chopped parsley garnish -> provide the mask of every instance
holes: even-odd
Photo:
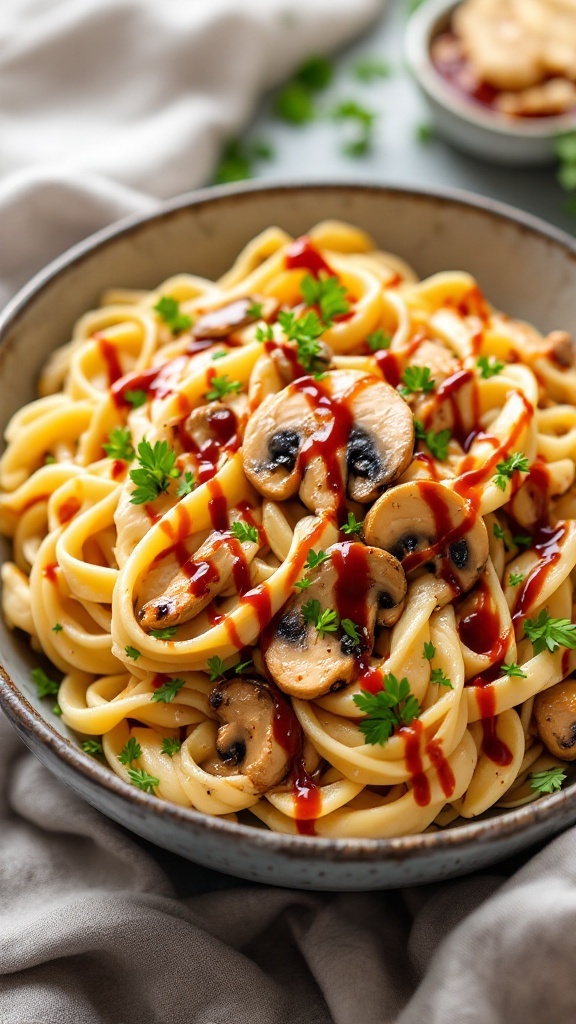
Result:
[[[129,645],[125,647],[125,652],[128,657],[136,661],[141,655],[141,652],[133,646]]]
[[[520,573],[511,573],[509,577],[509,586],[516,586],[524,580],[524,574]]]
[[[311,581],[308,579],[303,579],[298,581],[294,584],[297,589],[301,591],[307,588],[311,585]]]
[[[138,446],[138,460],[140,464],[139,468],[130,470],[130,478],[136,486],[130,499],[132,504],[142,504],[152,501],[167,490],[171,479],[179,476],[180,472],[175,466],[176,454],[169,446],[167,441],[156,441],[153,448],[148,441],[142,440]]]
[[[146,391],[139,389],[132,390],[130,389],[123,393],[123,398],[134,408],[138,408],[145,404],[148,398]]]
[[[183,476],[176,489],[176,496],[183,497],[192,492],[196,488],[195,475],[190,471],[186,471]]]
[[[218,184],[223,184],[243,180],[252,177],[254,161],[271,159],[273,152],[272,146],[264,140],[255,140],[245,143],[236,138],[231,138],[224,146],[218,167],[215,172],[213,183]]]
[[[370,150],[372,145],[373,131],[376,114],[364,107],[355,100],[345,100],[338,104],[333,112],[333,117],[337,120],[352,123],[356,126],[357,133],[355,137],[344,144],[343,151],[348,156],[357,157],[366,155]]]
[[[127,428],[118,427],[111,430],[108,438],[108,442],[101,445],[109,458],[131,461],[135,458],[135,451],[132,442],[131,431]]]
[[[324,332],[325,326],[314,310],[306,312],[302,317],[297,318],[295,312],[279,311],[278,320],[287,338],[296,342],[298,353],[298,360],[304,369],[309,373],[315,373],[319,368],[319,357],[322,351],[318,339]]]
[[[514,544],[519,548],[529,548],[532,544],[532,536],[525,534],[523,535],[514,535],[512,538]]]
[[[180,303],[171,296],[162,296],[158,302],[153,308],[159,315],[162,320],[171,330],[174,335],[181,333],[191,327],[192,323],[191,319],[188,315],[180,313]]]
[[[142,749],[140,745],[134,737],[130,737],[126,744],[118,756],[118,760],[125,766],[130,764],[141,756],[142,752]]]
[[[435,380],[430,378],[430,369],[427,367],[413,366],[407,366],[402,376],[404,386],[398,389],[404,397],[412,393],[422,392],[426,394],[432,391],[435,386]]]
[[[168,640],[172,639],[175,635],[177,630],[177,626],[170,626],[158,629],[154,629],[150,631],[150,636],[156,639],[164,640]]]
[[[435,139],[437,134],[433,124],[426,122],[418,123],[415,129],[415,135],[416,141],[423,144],[427,144]]]
[[[426,660],[430,661],[434,658],[436,653],[436,649],[434,645],[430,642],[424,642],[424,651],[423,656]]]
[[[255,526],[239,521],[231,523],[230,531],[235,539],[241,542],[245,542],[250,541],[256,544],[259,540],[259,535],[258,530]]]
[[[445,674],[441,668],[431,669],[431,676],[430,680],[432,684],[440,685],[453,690],[453,685],[450,680]]]
[[[52,632],[58,633],[62,631],[63,627],[60,623],[56,623],[52,628]]]
[[[514,663],[504,664],[501,667],[503,675],[504,674],[510,678],[515,677],[522,678],[526,678],[526,675],[518,664]]]
[[[233,666],[228,671],[233,673],[238,674],[242,673],[244,669],[248,668],[249,666],[253,665],[253,660],[248,658],[245,662],[240,662]]]
[[[256,330],[255,335],[256,341],[261,342],[272,341],[274,336],[273,333],[273,327],[269,324],[267,324],[263,327],[259,326]]]
[[[169,703],[173,701],[179,691],[185,684],[185,680],[178,678],[171,678],[157,689],[152,695],[151,700],[153,702],[160,702]]]
[[[210,675],[210,681],[215,682],[219,679],[224,677],[224,662],[217,656],[213,656],[207,660],[207,665]]]
[[[56,703],[52,706],[51,710],[53,714],[57,716],[61,716],[63,713],[61,708],[58,703]]]
[[[426,430],[420,420],[416,419],[414,421],[415,435],[417,439],[423,440],[426,446],[434,458],[444,462],[448,456],[448,445],[450,438],[450,430],[447,428],[436,433],[431,430]]]
[[[376,57],[367,56],[359,59],[354,66],[354,74],[357,79],[362,82],[369,83],[379,78],[388,78],[391,73],[389,62]]]
[[[543,771],[531,773],[529,776],[531,788],[544,794],[552,793],[560,790],[567,776],[561,767],[556,766]]]
[[[223,358],[229,354],[228,351],[223,349],[224,350],[219,350],[215,352],[211,355],[211,360],[214,361]]]
[[[237,380],[230,380],[227,374],[212,377],[210,384],[210,390],[205,394],[205,398],[209,401],[220,400],[228,395],[240,392],[242,389],[242,383]]]
[[[85,753],[96,756],[97,755],[103,754],[103,750],[102,745],[99,741],[91,739],[82,742],[82,749]]]
[[[366,743],[384,745],[396,727],[407,725],[420,715],[420,705],[415,696],[411,694],[408,679],[404,676],[400,681],[391,673],[383,677],[384,688],[375,694],[363,690],[360,694],[354,696],[354,703],[367,717],[359,723],[359,729],[363,733]]]
[[[47,675],[43,669],[39,668],[35,668],[30,673],[32,681],[35,683],[40,698],[51,695],[57,694],[59,689],[59,683],[53,680]]]
[[[182,745],[180,741],[170,737],[163,737],[162,742],[162,748],[161,753],[170,757],[171,758],[180,751]]]
[[[44,459],[44,463],[45,465],[56,464],[56,457],[50,454],[46,454]]]
[[[310,550],[304,567],[308,569],[316,568],[331,557],[324,549],[317,552]]]
[[[504,491],[509,481],[516,471],[523,472],[528,472],[529,468],[529,460],[522,452],[515,452],[506,459],[497,464],[496,469],[496,473],[493,477],[494,482],[498,488]]]
[[[343,618],[340,623],[341,627],[348,637],[352,640],[354,645],[359,645],[361,642],[361,637],[358,628],[354,622],[347,618]]]
[[[314,278],[311,274],[306,274],[300,284],[300,291],[307,306],[318,306],[323,323],[328,327],[332,324],[334,317],[345,314],[350,311],[350,305],[346,298],[346,288],[339,283],[339,279],[335,276],[322,275],[318,278]]]
[[[557,180],[564,189],[568,191],[572,191],[576,189],[576,132],[572,131],[558,136],[555,141],[555,153],[559,161],[559,165],[557,173]]]
[[[347,518],[347,522],[340,527],[341,531],[347,535],[359,534],[361,533],[363,524],[356,519],[355,514],[349,511]]]
[[[302,615],[305,621],[313,625],[323,638],[326,633],[333,633],[337,631],[339,627],[339,618],[337,612],[329,608],[322,611],[319,600],[315,599],[311,599],[304,604],[302,608]]]
[[[504,529],[496,522],[493,527],[493,533],[496,538],[502,540],[506,545],[506,533]]]
[[[300,65],[295,74],[295,80],[299,82],[303,85],[310,91],[314,92],[326,89],[331,82],[333,77],[333,64],[329,59],[321,55],[311,55]]]
[[[153,794],[155,787],[159,786],[160,782],[158,778],[154,777],[142,769],[138,769],[128,768],[127,772],[133,784],[147,793]]]
[[[256,320],[261,319],[263,311],[263,304],[261,303],[255,302],[250,305],[246,311],[246,315]]]
[[[481,377],[484,379],[488,379],[500,373],[505,368],[505,363],[498,361],[494,356],[491,360],[488,356],[481,356],[477,361],[477,366],[480,370]]]
[[[392,340],[391,336],[387,334],[382,330],[378,329],[367,336],[365,340],[368,347],[372,352],[389,349]]]
[[[572,649],[576,649],[576,624],[571,623],[569,619],[563,618],[554,618],[549,616],[544,608],[539,614],[536,620],[528,619],[524,622],[524,633],[532,642],[535,655],[547,650],[553,652],[561,646]]]

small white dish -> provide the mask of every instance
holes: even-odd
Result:
[[[520,166],[539,165],[553,162],[555,155],[555,141],[558,136],[576,129],[576,111],[557,116],[513,118],[483,105],[458,92],[436,69],[431,57],[431,43],[437,35],[448,28],[452,13],[460,5],[453,0],[425,0],[411,17],[406,31],[406,54],[409,67],[430,107],[439,132],[458,149],[495,163]]]

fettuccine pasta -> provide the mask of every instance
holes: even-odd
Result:
[[[575,632],[572,594],[576,559],[576,362],[572,338],[560,330],[546,336],[492,308],[469,273],[443,271],[421,282],[400,258],[379,250],[363,231],[339,222],[324,222],[297,240],[272,227],[253,240],[218,282],[182,273],[149,292],[111,291],[77,323],[71,340],[51,354],[39,381],[40,397],[10,419],[0,468],[0,529],[13,540],[13,560],[2,567],[4,617],[53,663],[32,673],[42,695],[53,694],[54,712],[126,782],[180,805],[283,832],[323,836],[391,837],[441,828],[498,807],[513,807],[560,787],[576,751]]]

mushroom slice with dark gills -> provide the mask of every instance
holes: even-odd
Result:
[[[305,699],[312,699],[351,683],[357,673],[358,656],[370,656],[374,643],[374,631],[381,608],[388,615],[403,602],[406,591],[406,579],[398,561],[385,551],[355,542],[342,542],[327,548],[329,558],[308,573],[309,586],[292,597],[278,620],[275,633],[264,654],[267,669],[282,692]],[[308,612],[314,609],[320,613],[330,610],[336,613],[336,628],[328,633],[318,628]],[[351,620],[361,640],[357,641],[341,626],[342,620]]]
[[[180,566],[166,587],[161,593],[145,602],[137,612],[137,617],[142,628],[147,631],[154,629],[183,624],[196,616],[219,594],[239,577],[245,578],[249,586],[248,568],[262,544],[260,537],[255,541],[250,539],[239,541],[230,532],[213,531],[194,553],[180,559]],[[230,514],[230,522],[244,522],[244,517],[232,510]]]
[[[266,497],[282,500],[293,496],[298,492],[303,503],[313,512],[329,511],[343,506],[346,493],[353,500],[367,504],[403,472],[411,460],[414,440],[413,420],[408,406],[393,388],[376,377],[354,370],[330,370],[321,380],[302,377],[277,394],[266,398],[248,422],[244,439],[243,453],[245,473],[257,490]]]
[[[211,692],[209,702],[220,725],[217,735],[216,750],[225,767],[247,777],[256,793],[265,793],[283,780],[290,769],[290,753],[279,743],[274,734],[275,704],[270,688],[261,680],[238,676],[218,684]]]
[[[276,300],[245,296],[233,300],[221,306],[208,310],[198,318],[193,327],[192,333],[196,338],[217,340],[224,339],[234,331],[239,330],[260,319],[273,315],[278,305]],[[260,306],[262,307],[261,315],[256,315]]]
[[[537,694],[534,703],[534,717],[540,738],[552,755],[567,761],[576,760],[576,679],[569,678]]]
[[[367,543],[387,550],[398,559],[409,577],[423,570],[432,571],[438,578],[443,579],[456,594],[464,594],[476,583],[487,561],[489,549],[488,535],[483,521],[466,500],[444,486],[433,481],[416,481],[398,485],[380,497],[369,511],[364,521],[364,536]]]

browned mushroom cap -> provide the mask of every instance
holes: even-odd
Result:
[[[412,457],[414,437],[413,418],[407,405],[394,389],[374,376],[353,370],[329,371],[320,382],[305,376],[277,394],[267,397],[249,421],[244,438],[243,454],[245,473],[258,491],[266,497],[281,499],[293,496],[299,489],[301,500],[314,512],[333,508],[340,502],[346,489],[353,500],[367,504],[404,471]]]
[[[219,756],[228,768],[237,766],[237,770],[248,778],[257,793],[264,793],[280,783],[290,769],[290,754],[274,737],[275,704],[270,689],[261,681],[244,677],[235,677],[217,685],[212,691],[209,700],[220,726],[217,736],[216,747]]]
[[[547,344],[549,357],[562,367],[567,368],[572,368],[576,362],[576,344],[573,338],[567,331],[561,330],[556,330],[549,333],[545,340]]]
[[[541,739],[552,755],[567,761],[576,760],[576,679],[567,679],[539,693],[535,698],[533,712],[539,735]]]
[[[254,306],[262,306],[262,315],[266,316],[271,314],[277,305],[275,301],[260,299],[250,296],[246,296],[232,301],[209,311],[200,316],[194,325],[192,333],[197,338],[218,340],[226,337],[234,331],[238,330],[261,318],[254,313]]]
[[[431,481],[416,481],[396,486],[381,497],[369,511],[364,521],[364,535],[367,542],[391,552],[402,564],[408,576],[423,568],[432,570],[436,576],[443,579],[458,593],[465,593],[475,584],[487,561],[489,546],[487,532],[483,521],[463,498],[439,483]]]
[[[180,568],[162,593],[146,602],[136,613],[141,626],[146,631],[180,625],[193,618],[227,587],[233,576],[234,566],[239,558],[247,565],[252,561],[261,545],[260,538],[256,541],[247,540],[240,542],[230,535],[214,531]],[[239,513],[234,521],[244,521]]]
[[[366,547],[358,542],[344,542],[327,548],[330,558],[309,572],[310,585],[291,599],[278,622],[275,635],[264,654],[268,670],[280,689],[291,695],[306,699],[312,699],[351,682],[357,671],[357,656],[371,653],[374,643],[374,630],[379,610],[390,611],[403,601],[406,591],[405,576],[397,560],[382,549]],[[303,607],[314,601],[320,613],[329,609],[354,622],[360,637],[359,643],[339,626],[335,631],[323,634],[303,615]]]

